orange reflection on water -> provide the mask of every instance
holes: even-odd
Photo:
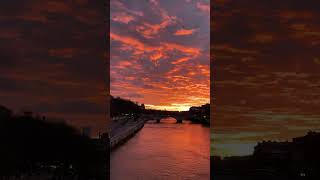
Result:
[[[148,122],[142,130],[122,146],[111,153],[111,180],[142,179],[198,179],[208,180],[210,173],[210,129],[197,124],[191,124],[185,121],[181,124],[176,124],[176,120],[171,118],[166,119],[162,119],[160,125],[152,121]]]

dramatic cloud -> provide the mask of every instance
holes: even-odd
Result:
[[[111,15],[124,14],[130,14],[132,17],[129,22],[124,22],[117,19],[112,19],[111,24],[111,93],[112,95],[130,99],[145,104],[147,108],[174,110],[186,110],[191,106],[204,104],[209,102],[209,79],[210,75],[209,68],[209,11],[204,12],[198,7],[196,2],[192,2],[186,3],[185,0],[166,1],[148,0],[139,0],[134,2],[126,0],[117,1],[111,0]],[[204,1],[200,3],[208,6],[208,2]]]
[[[259,141],[266,140],[290,140],[294,137],[303,135],[310,130],[316,130],[320,128],[319,96],[320,85],[319,56],[320,41],[319,8],[320,2],[313,0],[305,2],[295,0],[273,1],[261,1],[245,0],[240,2],[235,0],[214,1],[211,27],[213,36],[212,48],[214,67],[214,99],[215,99],[212,124],[212,147],[214,155],[241,155],[251,153],[255,144]]]
[[[107,72],[105,55],[106,45],[105,39],[106,35],[105,23],[106,13],[103,7],[104,3],[96,3],[92,1],[74,1],[52,0],[47,1],[27,0],[13,0],[3,2],[0,7],[1,14],[0,47],[0,85],[0,97],[1,105],[5,105],[17,112],[27,110],[46,115],[55,120],[65,119],[69,123],[79,128],[86,126],[92,127],[94,135],[107,130],[106,106],[107,102],[106,97],[107,86],[106,82]]]

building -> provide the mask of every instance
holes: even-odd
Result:
[[[290,155],[290,151],[291,143],[289,142],[285,142],[267,141],[262,141],[264,142],[259,142],[254,148],[254,156],[259,159],[270,160],[286,160],[288,159]]]

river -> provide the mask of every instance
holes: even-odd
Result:
[[[193,124],[188,121],[185,121],[181,124],[176,124],[176,120],[171,118],[161,119],[161,123],[157,124],[155,121],[148,121],[142,129],[133,137],[124,144],[114,150],[111,154],[111,167],[110,171],[111,175],[111,180],[209,180],[210,176],[210,129],[199,124]]]

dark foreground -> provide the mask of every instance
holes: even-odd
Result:
[[[45,117],[34,116],[30,113],[26,113],[22,115],[13,114],[10,110],[2,106],[0,106],[0,166],[0,179],[14,179],[31,180],[35,179],[40,180],[53,179],[74,180],[104,180],[108,179],[109,159],[109,153],[108,140],[106,134],[96,139],[92,139],[80,133],[75,129],[63,123],[53,123],[46,121]]]
[[[222,159],[219,157],[211,156],[211,179],[218,180],[299,180],[301,179],[316,180],[320,179],[320,133],[313,132],[309,132],[306,136],[294,138],[292,142],[271,142],[271,141],[259,143],[255,148],[253,155],[238,157],[230,157]]]

